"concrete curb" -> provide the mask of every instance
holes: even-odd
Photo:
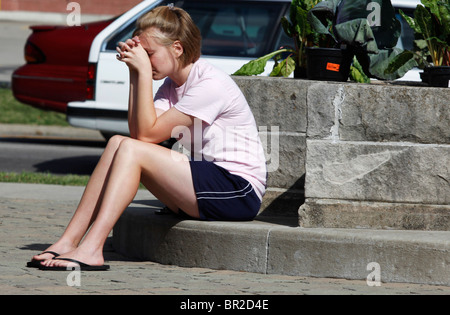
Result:
[[[398,282],[417,283],[450,286],[450,270],[449,266],[450,248],[450,232],[400,231],[317,228],[313,229],[287,226],[282,224],[266,222],[257,220],[252,222],[204,222],[189,220],[179,220],[172,215],[159,216],[142,207],[129,207],[114,228],[113,239],[113,246],[116,251],[129,257],[186,267],[201,267],[215,269],[223,269],[272,274],[351,279],[366,279],[374,267],[379,268],[382,282]],[[155,200],[148,204],[152,207],[159,206]],[[271,221],[269,217],[261,220]]]

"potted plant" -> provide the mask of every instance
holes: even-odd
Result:
[[[372,20],[371,13],[367,11],[367,0],[329,0],[325,1],[309,0],[293,0],[291,6],[290,21],[283,17],[281,23],[287,35],[295,38],[296,48],[284,48],[252,61],[242,67],[233,75],[256,75],[262,73],[268,60],[274,58],[276,62],[271,76],[288,76],[293,72],[306,74],[306,64],[310,66],[309,79],[317,79],[347,81],[349,70],[352,78],[358,82],[368,82],[370,77],[385,80],[392,80],[403,76],[408,70],[409,64],[400,66],[396,68],[391,67],[391,73],[384,73],[390,61],[403,52],[395,47],[401,32],[401,25],[395,17],[395,12],[390,0],[375,0],[371,3],[380,3],[376,18]],[[316,76],[322,72],[326,77]],[[313,69],[317,65],[321,71]],[[287,54],[287,58],[283,58],[282,54]],[[354,61],[353,55],[357,56]]]
[[[414,13],[414,18],[407,16],[404,12],[400,12],[404,18],[414,31],[416,40],[415,41],[416,51],[407,53],[403,56],[403,60],[415,59],[424,71],[421,75],[423,82],[436,87],[450,87],[450,0],[421,0],[422,5],[418,5]],[[401,57],[394,62],[402,63]]]
[[[276,62],[270,76],[290,76],[294,71],[294,77],[299,78],[306,78],[306,47],[313,46],[314,42],[318,40],[318,34],[312,29],[307,17],[308,11],[322,0],[292,0],[290,9],[289,18],[283,17],[281,23],[286,35],[294,39],[295,47],[285,47],[254,60],[250,61],[232,75],[257,75],[263,72],[268,61],[273,58]]]
[[[321,35],[320,39],[314,47],[308,47],[306,51],[307,53],[307,65],[308,79],[332,81],[347,81],[349,76],[354,54],[353,49],[342,42],[336,34],[335,30],[337,7],[337,1],[322,1],[308,12],[308,20],[314,31]]]
[[[327,0],[320,3],[309,11],[310,22],[316,32],[334,38],[335,42],[339,44],[355,55],[354,62],[351,72],[352,78],[358,82],[367,82],[369,77],[381,80],[393,80],[401,77],[409,70],[409,66],[415,65],[414,60],[396,67],[390,63],[404,51],[395,47],[401,34],[401,25],[395,16],[395,10],[389,0],[374,0],[368,4],[366,0]],[[391,65],[389,74],[385,71]],[[358,75],[364,79],[357,79]]]

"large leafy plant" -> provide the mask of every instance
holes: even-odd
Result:
[[[367,5],[367,0],[292,0],[289,18],[282,18],[281,23],[286,34],[295,39],[295,48],[283,48],[250,62],[237,71],[234,75],[255,75],[260,74],[264,71],[267,61],[273,58],[277,62],[270,76],[288,76],[296,69],[306,68],[306,47],[314,46],[339,48],[343,44],[356,55],[351,71],[351,78],[359,82],[368,82],[370,77],[385,80],[392,80],[403,76],[416,62],[407,58],[402,62],[395,65],[391,62],[404,52],[395,47],[400,36],[401,30],[400,22],[395,18],[395,13],[390,0],[374,0],[370,3],[373,7]],[[386,70],[390,64],[389,74]],[[370,11],[374,8],[379,10]]]
[[[296,69],[302,69],[306,68],[306,47],[313,46],[318,39],[318,34],[312,29],[307,17],[308,11],[322,0],[293,0],[290,8],[289,19],[284,16],[281,20],[281,24],[287,36],[294,39],[295,47],[283,47],[278,50],[251,61],[238,70],[234,75],[257,75],[263,72],[268,61],[273,58],[276,62],[270,76],[288,76]]]
[[[428,65],[427,57],[430,57],[434,66],[450,66],[450,0],[422,0],[422,5],[418,5],[414,13],[414,18],[408,16],[403,12],[400,13],[414,31],[416,38],[416,46],[419,53],[421,63]]]
[[[355,56],[354,64],[360,64],[364,74],[368,77],[384,80],[393,80],[401,77],[416,64],[414,60],[406,60],[401,64],[392,65],[392,60],[396,60],[404,51],[395,47],[401,34],[401,25],[395,16],[395,11],[390,0],[374,0],[369,3],[365,0],[324,0],[310,11],[309,18],[314,29],[320,33],[333,38],[340,43],[345,45],[354,52]],[[332,21],[332,27],[328,24]],[[354,68],[350,71],[354,74]],[[390,71],[386,72],[389,66]]]

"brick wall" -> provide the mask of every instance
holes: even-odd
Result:
[[[0,0],[0,9],[3,11],[23,11],[48,12],[67,13],[67,4],[71,2],[77,2],[80,6],[82,14],[98,14],[115,15],[120,14],[130,9],[137,4],[141,2],[141,0],[79,0],[75,1],[67,0]]]

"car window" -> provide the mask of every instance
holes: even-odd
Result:
[[[289,3],[277,2],[262,2],[208,1],[176,1],[175,5],[183,8],[189,13],[200,30],[202,34],[202,54],[207,55],[239,57],[259,57],[273,50],[280,40],[281,27],[279,22],[282,16],[287,10]],[[130,21],[128,25],[111,38],[106,45],[106,50],[115,50],[117,43],[131,37],[134,29],[136,17],[133,21]]]
[[[135,28],[136,19],[132,19],[134,20],[129,21],[115,34],[114,34],[112,38],[108,40],[105,46],[104,50],[108,50],[115,51],[117,46],[119,42],[123,42],[130,38],[131,38]]]
[[[140,15],[138,15],[133,17],[133,18],[129,20],[116,31],[111,37],[107,39],[106,43],[104,46],[103,51],[106,50],[115,51],[117,46],[119,42],[124,42],[128,39],[131,38],[136,26],[136,22]],[[161,1],[156,3],[155,4],[155,5],[148,8],[148,10],[149,10],[159,5],[163,4],[165,3]]]
[[[270,51],[273,47],[273,42],[278,36],[280,30],[279,23],[280,19],[286,8],[285,3],[247,2],[234,2],[230,1],[222,2],[215,2],[192,1],[186,2],[181,5],[186,11],[190,13],[194,21],[200,29],[203,39],[203,46],[202,53],[208,55],[252,57],[258,57]]]

